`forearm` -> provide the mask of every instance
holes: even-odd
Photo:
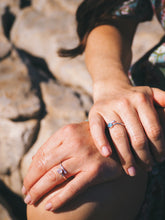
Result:
[[[120,25],[120,28],[116,28],[115,26],[106,25],[100,26],[96,28],[90,33],[88,37],[87,42],[85,53],[85,58],[87,67],[90,74],[93,80],[94,91],[95,93],[95,90],[100,91],[100,89],[105,90],[103,89],[109,87],[109,82],[111,82],[111,87],[117,85],[121,84],[125,85],[129,85],[130,83],[127,76],[127,72],[129,68],[131,61],[132,55],[131,48],[133,36],[136,29],[137,23],[129,24],[129,31],[124,28],[126,24]],[[96,95],[94,92],[94,94],[94,99]],[[102,88],[102,83],[104,85]]]

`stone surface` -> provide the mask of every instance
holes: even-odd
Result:
[[[60,3],[58,4],[60,4],[64,9],[69,11],[73,13],[74,14],[75,13],[77,8],[82,1],[83,0],[70,0],[68,5],[68,0],[54,0]]]
[[[21,195],[21,188],[22,180],[26,173],[31,161],[31,159],[38,149],[56,130],[69,123],[84,121],[88,112],[92,105],[91,97],[92,91],[92,82],[84,63],[84,57],[80,56],[75,59],[59,58],[56,51],[60,48],[72,48],[76,46],[78,42],[76,31],[75,17],[74,14],[77,7],[83,0],[31,0],[32,6],[24,9],[20,9],[21,0],[0,0],[0,58],[4,59],[0,63],[0,156],[0,179],[15,193]],[[155,45],[164,33],[154,17],[153,22],[148,22],[140,24],[137,30],[133,45],[133,63],[149,49]],[[36,77],[41,76],[46,80],[48,76],[43,76],[41,72],[43,66],[40,67],[40,74],[36,74],[33,80],[38,82],[32,84],[31,78],[37,71],[35,64],[35,57],[44,59],[49,69],[58,81],[51,80],[46,83],[41,83],[41,95],[38,99],[37,87],[40,80]],[[23,59],[25,64],[20,58],[11,45],[17,47],[34,56],[31,60]],[[0,205],[0,220],[11,219],[8,210]],[[41,109],[40,98],[45,105],[46,111],[46,115],[40,115]],[[2,27],[2,17],[5,13],[5,26]],[[10,34],[10,29],[14,20],[16,15],[14,25]],[[4,36],[9,34],[9,40]],[[3,57],[9,54],[8,59]],[[8,204],[10,204],[10,198],[8,198]],[[6,27],[7,33],[4,34]],[[36,120],[31,118],[39,118]],[[6,197],[1,193],[2,196]]]
[[[49,115],[53,113],[53,117],[58,118],[69,120],[68,122],[75,122],[85,120],[86,115],[85,117],[84,111],[83,104],[82,102],[74,90],[68,87],[65,87],[61,85],[59,85],[52,81],[49,81],[49,83],[42,83],[41,85],[42,95],[44,102],[46,105],[46,109]]]
[[[10,173],[17,169],[19,164],[22,157],[29,148],[31,145],[35,137],[34,136],[37,128],[38,122],[35,120],[31,120],[23,122],[13,122],[7,119],[1,118],[0,119],[0,168],[0,172],[1,174],[5,174]]]
[[[13,55],[8,58],[7,58],[0,62],[0,109],[1,109],[0,113],[0,117],[8,118],[12,119],[16,119],[20,117],[30,118],[31,117],[35,117],[39,112],[41,107],[40,105],[40,101],[38,97],[35,93],[36,93],[35,90],[32,90],[32,86],[31,81],[28,75],[28,71],[26,67],[21,61],[16,53],[13,54]]]
[[[68,85],[81,88],[90,94],[92,93],[92,82],[83,60],[83,57],[80,56],[75,59],[60,58],[57,54],[57,50],[62,47],[67,48],[72,48],[77,45],[78,39],[77,39],[75,23],[74,16],[62,10],[60,10],[51,17],[47,17],[40,13],[30,8],[23,10],[19,15],[12,30],[11,35],[11,39],[15,46],[28,52],[36,56],[41,57],[45,59],[47,63],[49,68],[54,75],[58,79],[65,84]]]
[[[80,122],[86,120],[86,114],[85,114],[87,107],[87,105],[89,109],[91,107],[91,103],[85,95],[84,94],[82,99],[81,99],[76,95],[72,89],[68,88],[58,85],[52,81],[48,82],[50,83],[42,83],[41,87],[43,99],[46,105],[47,115],[41,122],[39,135],[38,136],[37,140],[33,146],[30,150],[24,157],[21,164],[21,172],[23,177],[24,177],[31,162],[32,158],[32,157],[47,139],[58,129],[67,124]],[[86,100],[84,105],[82,100]]]
[[[12,219],[8,213],[7,209],[0,204],[0,219],[3,220],[12,220]]]
[[[11,44],[7,39],[4,34],[1,20],[0,18],[0,59],[4,57],[10,52],[12,47]]]
[[[11,12],[15,14],[16,15],[19,11],[19,4],[20,0],[1,0],[0,3],[0,14],[1,16],[4,12],[6,7],[9,7]]]
[[[156,17],[155,16],[151,22],[147,22],[141,23],[140,24],[137,29],[137,30],[133,43],[133,63],[139,59],[142,56],[149,50],[153,47],[158,43],[162,36],[164,36],[164,32]]]
[[[76,13],[75,12],[78,6],[82,1],[83,0],[70,0],[68,5],[68,0],[32,0],[32,5],[36,10],[40,11],[45,14],[49,15],[55,12],[60,5],[63,9],[64,10],[68,11],[72,13]]]
[[[0,181],[1,179],[10,190],[18,195],[22,196],[22,191],[21,193],[22,185],[22,180],[19,168],[16,169],[9,174],[8,175],[0,174]]]

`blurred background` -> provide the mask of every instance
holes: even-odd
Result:
[[[75,12],[77,7],[82,0],[0,0],[0,220],[22,220],[26,219],[25,212],[25,206],[22,199],[21,191],[23,178],[31,161],[31,157],[53,132],[64,125],[69,123],[82,121],[86,120],[88,112],[92,105],[92,82],[84,64],[84,59],[82,55],[75,59],[63,58],[58,57],[56,52],[60,47],[69,48],[76,46],[78,41],[76,33]],[[163,35],[163,31],[154,16],[153,22],[146,22],[139,25],[133,45],[133,62],[140,58],[146,51],[154,46]]]

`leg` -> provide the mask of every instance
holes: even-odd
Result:
[[[58,212],[51,212],[45,211],[44,207],[47,199],[50,195],[46,196],[39,205],[35,207],[31,206],[28,206],[27,211],[28,220],[34,220],[38,219],[43,220],[74,220],[72,219],[81,220],[98,220],[102,219],[107,220],[120,220],[124,219],[131,220],[135,219],[136,216],[144,199],[145,191],[146,190],[147,174],[142,171],[140,171],[136,177],[132,178],[125,175],[116,180],[95,186],[90,188],[70,202]]]

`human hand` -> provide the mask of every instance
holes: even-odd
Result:
[[[91,134],[95,144],[103,156],[109,156],[112,151],[110,144],[105,135],[105,129],[110,122],[114,121],[125,124],[124,126],[120,125],[112,126],[109,130],[111,138],[119,157],[122,165],[126,173],[131,176],[136,175],[136,164],[138,160],[146,169],[150,170],[153,164],[153,160],[160,161],[164,160],[165,156],[165,141],[158,115],[153,104],[157,104],[158,106],[165,107],[165,92],[158,89],[144,86],[142,87],[134,87],[130,85],[119,84],[115,87],[112,82],[108,81],[104,82],[100,82],[94,85],[94,101],[95,103],[89,114],[89,119]]]
[[[25,202],[29,204],[34,204],[39,201],[39,199],[55,188],[55,193],[47,203],[46,210],[54,210],[60,207],[67,201],[88,187],[99,183],[107,181],[112,180],[122,175],[122,167],[118,162],[111,158],[106,158],[102,157],[97,149],[94,144],[90,134],[88,122],[82,122],[84,123],[68,125],[61,129],[52,136],[48,140],[38,151],[34,157],[31,164],[27,174],[24,180],[24,184],[23,191],[26,195]],[[63,176],[56,171],[60,168],[61,161],[63,166],[67,170],[67,174]],[[68,179],[66,181],[64,177]]]

